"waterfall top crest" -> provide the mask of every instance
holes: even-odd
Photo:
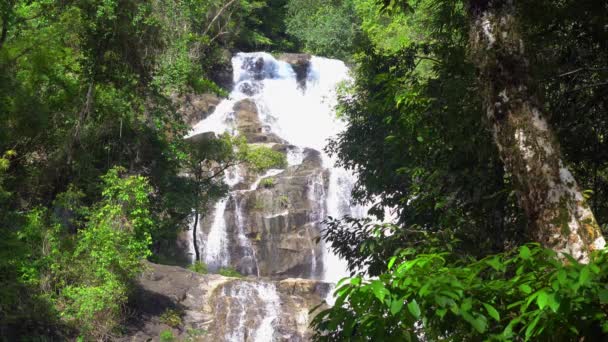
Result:
[[[340,82],[349,81],[348,69],[342,61],[312,56],[308,62],[304,87],[299,86],[296,73],[292,65],[265,52],[255,52],[251,53],[237,53],[232,59],[234,87],[228,99],[222,102],[211,116],[196,125],[190,135],[208,132],[236,134],[234,106],[237,102],[248,99],[254,102],[265,131],[274,133],[295,146],[312,148],[322,152],[328,139],[344,129],[344,123],[335,116],[334,109],[336,102],[336,88]]]

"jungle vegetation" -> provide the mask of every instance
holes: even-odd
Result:
[[[328,143],[327,150],[360,179],[353,193],[357,201],[377,203],[368,218],[328,218],[325,238],[349,264],[353,277],[338,284],[336,305],[318,315],[313,323],[319,341],[434,340],[472,341],[483,340],[602,340],[608,335],[608,256],[602,243],[608,227],[608,3],[600,0],[177,0],[4,0],[0,6],[0,338],[107,340],[120,335],[135,277],[143,271],[142,259],[161,261],[166,248],[186,224],[194,209],[221,196],[227,189],[220,176],[201,166],[212,162],[221,167],[247,162],[261,169],[285,162],[269,151],[252,148],[229,136],[193,142],[183,139],[189,129],[175,102],[181,95],[208,93],[226,96],[225,76],[231,53],[238,51],[300,51],[345,60],[351,67],[354,81],[344,85],[337,110],[348,129]],[[392,208],[392,223],[377,223],[384,218],[383,206]]]

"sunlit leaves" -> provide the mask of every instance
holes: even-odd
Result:
[[[602,306],[608,299],[608,291],[605,286],[608,277],[607,252],[597,252],[589,266],[577,263],[565,264],[552,252],[531,244],[509,253],[492,256],[479,261],[448,263],[443,256],[433,254],[413,256],[402,255],[387,272],[376,279],[355,287],[349,285],[352,291],[342,291],[341,306],[324,313],[335,320],[349,312],[349,317],[366,317],[366,322],[354,336],[377,336],[376,326],[390,326],[386,336],[405,336],[416,331],[416,325],[421,323],[425,335],[432,340],[439,337],[460,340],[495,338],[502,339],[544,340],[553,336],[575,336],[593,334],[593,326],[600,326],[608,317]],[[316,327],[323,322],[319,317],[315,322]],[[581,321],[579,317],[586,317],[587,321]]]

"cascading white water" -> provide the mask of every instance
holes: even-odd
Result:
[[[227,198],[224,198],[215,204],[214,219],[204,247],[204,261],[211,269],[215,270],[221,267],[228,266],[230,261],[230,255],[228,251],[228,238],[226,228],[226,223],[224,215],[227,203]]]
[[[255,341],[264,342],[269,342],[274,340],[274,325],[279,316],[280,299],[275,286],[272,283],[262,282],[236,281],[228,287],[224,287],[221,296],[233,299],[231,302],[235,306],[229,308],[227,319],[232,321],[231,315],[236,316],[234,320],[236,324],[225,336],[225,340],[231,342]],[[255,321],[259,322],[256,328],[253,332],[247,332],[248,318],[254,317]],[[252,315],[250,311],[256,311],[257,314]],[[258,305],[263,303],[263,308]]]
[[[299,87],[293,68],[288,63],[276,60],[273,56],[267,53],[240,53],[232,58],[234,87],[228,99],[221,102],[213,114],[195,126],[191,135],[211,131],[218,133],[236,133],[233,105],[240,100],[249,98],[256,104],[260,118],[267,130],[274,133],[297,147],[288,151],[288,165],[296,165],[302,162],[304,148],[311,148],[321,152],[324,166],[330,169],[330,182],[326,200],[327,214],[338,217],[348,214],[354,216],[358,214],[350,210],[350,191],[355,180],[351,174],[342,169],[334,168],[334,161],[323,152],[328,139],[344,129],[345,124],[336,117],[334,110],[336,102],[336,88],[340,82],[348,80],[348,68],[341,61],[312,56],[304,90]],[[206,255],[212,254],[209,260],[217,262],[216,257],[223,247],[214,245],[224,241],[225,222],[216,217],[205,245]],[[347,274],[345,266],[330,250],[326,250],[324,257],[324,280],[335,281]],[[220,215],[225,208],[225,202],[220,201],[216,207],[216,215]],[[258,186],[259,180],[252,185],[251,191]],[[310,194],[319,190],[309,189]]]
[[[245,234],[245,219],[243,213],[243,209],[241,203],[238,196],[233,196],[235,204],[235,218],[237,229],[237,237],[240,247],[244,250],[243,256],[245,264],[250,264],[247,266],[245,266],[244,273],[249,274],[253,274],[255,269],[255,273],[259,278],[260,274],[258,261],[257,257],[250,241]]]
[[[308,193],[307,195],[312,205],[312,211],[309,216],[311,221],[316,224],[320,224],[325,219],[326,215],[327,198],[322,173],[319,173],[308,180]],[[311,246],[312,259],[311,266],[311,275],[315,275],[317,271],[317,265],[316,254],[314,246]],[[327,270],[327,264],[323,264],[326,266]]]
[[[214,209],[213,223],[210,230],[204,245],[204,261],[212,270],[216,270],[222,267],[228,266],[230,262],[229,241],[226,226],[225,214],[228,198],[226,197],[217,202]],[[224,179],[226,184],[231,187],[240,182],[242,178],[238,167],[231,167],[226,171]],[[200,233],[200,219],[198,230]]]
[[[237,134],[234,105],[244,99],[249,99],[255,104],[262,127],[263,133],[272,133],[291,144],[287,151],[287,160],[290,167],[302,164],[308,148],[320,151],[323,167],[329,170],[329,181],[324,176],[324,172],[318,172],[308,180],[308,197],[312,205],[311,222],[318,224],[328,216],[339,217],[344,215],[361,216],[364,212],[363,208],[351,205],[350,193],[356,180],[350,172],[334,166],[335,161],[323,152],[327,139],[336,135],[345,128],[345,123],[336,117],[334,109],[336,102],[336,88],[340,83],[349,79],[347,66],[341,61],[317,57],[311,57],[305,87],[299,86],[296,74],[290,64],[277,60],[268,53],[239,53],[232,58],[234,87],[229,97],[218,105],[214,113],[194,127],[190,136],[205,132]],[[255,252],[244,232],[243,208],[238,199],[239,192],[255,191],[263,178],[277,175],[285,170],[271,170],[261,176],[246,190],[232,190],[230,195],[216,203],[213,223],[203,244],[205,261],[213,268],[229,265],[230,260],[225,213],[228,200],[232,199],[235,204],[235,221],[238,235],[235,241],[242,247],[251,251],[255,260]],[[279,313],[278,295],[272,284],[267,284],[254,290],[264,299],[266,316],[255,334],[254,341],[271,341],[274,333],[273,324]],[[323,271],[317,271],[315,246],[311,238],[311,275],[322,274],[323,280],[334,282],[348,275],[345,262],[341,260],[326,246],[323,250]],[[232,186],[243,180],[238,168],[225,179]],[[264,216],[265,219],[287,215],[287,211]],[[229,340],[234,341],[242,336],[240,327]],[[245,290],[240,294],[247,295]]]
[[[274,284],[268,283],[261,283],[263,284],[258,284],[256,289],[258,293],[259,298],[263,300],[265,304],[265,315],[260,325],[256,331],[254,337],[254,341],[273,341],[274,329],[273,323],[278,319],[279,312],[280,300]]]

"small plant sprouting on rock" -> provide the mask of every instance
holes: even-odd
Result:
[[[161,342],[170,342],[175,341],[175,336],[174,336],[172,331],[170,330],[163,330],[160,334],[160,336],[159,337]]]
[[[276,179],[272,177],[268,177],[261,180],[260,185],[265,188],[272,188],[274,187],[276,183]]]
[[[240,278],[244,277],[242,274],[232,267],[223,267],[225,268],[220,268],[218,272],[221,275],[227,277],[235,277]]]
[[[256,198],[254,202],[253,209],[256,210],[263,210],[265,208],[263,200]]]
[[[198,341],[200,336],[207,334],[207,331],[203,329],[200,329],[188,328],[186,332],[187,336],[184,341],[187,342],[191,342]]]
[[[208,266],[204,263],[200,261],[195,261],[194,263],[189,266],[188,267],[189,270],[200,274],[207,274],[208,272]]]
[[[285,195],[282,195],[278,197],[278,203],[281,208],[285,208],[285,209],[289,208],[290,204],[290,202],[289,197]]]
[[[181,325],[182,325],[182,320],[180,312],[174,309],[168,309],[160,316],[159,321],[171,327],[175,328]]]

